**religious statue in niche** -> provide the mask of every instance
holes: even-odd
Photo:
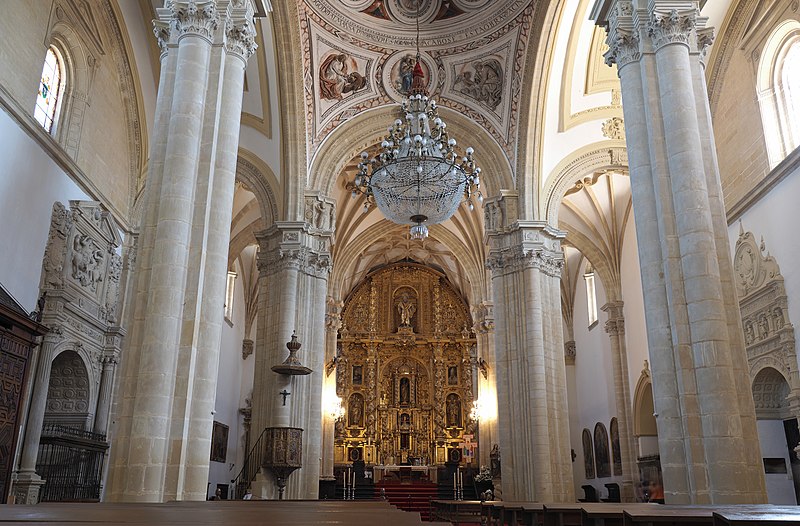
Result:
[[[350,397],[348,421],[350,427],[359,427],[363,426],[363,414],[364,400],[362,394],[356,393]]]
[[[410,380],[407,378],[401,378],[399,383],[400,399],[400,405],[406,405],[410,404]]]
[[[448,385],[458,385],[458,366],[449,366],[448,369]]]
[[[361,365],[353,365],[352,370],[352,385],[361,385],[363,376],[363,369]]]
[[[495,110],[502,100],[502,92],[504,77],[503,69],[500,61],[495,58],[489,58],[484,60],[480,60],[464,65],[455,80],[454,85],[462,94],[487,105],[490,109]]]
[[[416,305],[410,298],[408,294],[404,292],[401,297],[400,301],[398,301],[396,306],[399,313],[401,322],[400,327],[411,327],[411,320],[416,311]]]
[[[366,77],[357,71],[357,64],[353,58],[346,54],[336,51],[332,51],[323,58],[319,70],[319,90],[321,99],[338,101],[342,99],[345,94],[358,91],[365,88],[367,83]]]
[[[415,57],[410,54],[407,54],[401,58],[396,67],[396,71],[392,76],[396,90],[403,95],[408,95],[411,88],[413,77],[413,70],[416,63]]]
[[[458,395],[454,394],[447,395],[446,404],[446,409],[447,427],[461,427],[461,404]]]

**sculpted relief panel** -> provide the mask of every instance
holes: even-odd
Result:
[[[758,244],[752,232],[745,232],[740,226],[740,234],[735,247],[734,264],[734,275],[740,306],[747,355],[754,392],[764,382],[756,382],[756,378],[765,378],[771,370],[783,377],[789,387],[789,391],[781,400],[794,417],[800,415],[800,384],[793,326],[788,319],[788,299],[778,264],[767,251],[763,239]],[[774,410],[772,405],[760,407],[757,400],[757,413]]]
[[[473,398],[475,336],[469,330],[472,325],[468,307],[441,273],[421,265],[403,262],[387,266],[369,275],[344,304],[336,364],[337,393],[345,402],[346,414],[336,425],[336,462],[352,461],[354,453],[369,463],[396,464],[406,463],[437,464],[447,461],[447,451],[475,429],[475,423],[468,418]]]

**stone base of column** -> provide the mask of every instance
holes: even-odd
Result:
[[[621,493],[620,497],[622,502],[636,502],[634,490],[632,481],[628,480],[622,481],[621,489]]]
[[[16,504],[22,504],[33,505],[39,503],[40,488],[47,482],[33,471],[24,471],[18,473],[13,485],[12,494],[14,496]]]

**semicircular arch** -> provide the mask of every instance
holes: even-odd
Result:
[[[562,160],[549,175],[544,186],[540,212],[545,221],[554,226],[558,226],[558,213],[561,202],[568,189],[581,178],[596,171],[605,170],[628,171],[627,152],[624,141],[613,140],[590,144],[576,150]]]

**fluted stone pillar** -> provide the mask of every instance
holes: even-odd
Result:
[[[261,291],[267,298],[258,300],[264,311],[260,312],[258,338],[256,343],[252,433],[254,440],[267,426],[288,426],[303,428],[302,468],[294,472],[287,481],[285,499],[317,498],[322,454],[322,389],[325,372],[325,322],[327,283],[330,266],[329,252],[331,231],[325,229],[322,223],[316,225],[303,222],[279,222],[256,236],[260,244],[259,268],[270,284]],[[304,366],[311,368],[313,372],[309,375],[288,377],[274,373],[271,367],[284,361],[288,352],[285,345],[294,330],[302,346],[297,355]],[[277,498],[277,491],[273,482],[265,486],[263,495],[269,498]],[[284,406],[281,393],[284,389],[289,393]],[[272,474],[264,473],[267,480],[272,482]]]
[[[742,333],[731,280],[731,263],[708,102],[704,87],[702,57],[712,39],[696,0],[632,2],[628,0],[597,0],[592,17],[609,30],[607,60],[618,65],[626,124],[634,210],[638,239],[661,460],[667,503],[733,503],[764,502],[766,497],[754,411],[747,374]]]
[[[497,380],[500,449],[503,456],[502,477],[503,499],[516,501],[565,502],[574,500],[569,439],[566,381],[560,303],[560,276],[563,263],[560,241],[564,234],[542,223],[529,221],[519,221],[506,227],[489,232],[489,254],[487,265],[491,271],[495,305]]]
[[[222,0],[177,0],[159,11],[154,30],[162,48],[162,65],[146,193],[145,212],[136,272],[133,325],[122,365],[123,377],[109,481],[109,499],[122,501],[205,500],[210,443],[225,282],[230,221],[245,62],[254,49],[253,7],[250,1],[233,4]]]
[[[608,319],[605,324],[605,331],[610,337],[616,409],[622,467],[622,480],[621,497],[623,502],[635,502],[634,478],[638,479],[638,470],[636,462],[631,413],[632,401],[630,390],[627,349],[625,337],[625,325],[622,301],[614,301],[604,304],[602,310],[608,314]]]

